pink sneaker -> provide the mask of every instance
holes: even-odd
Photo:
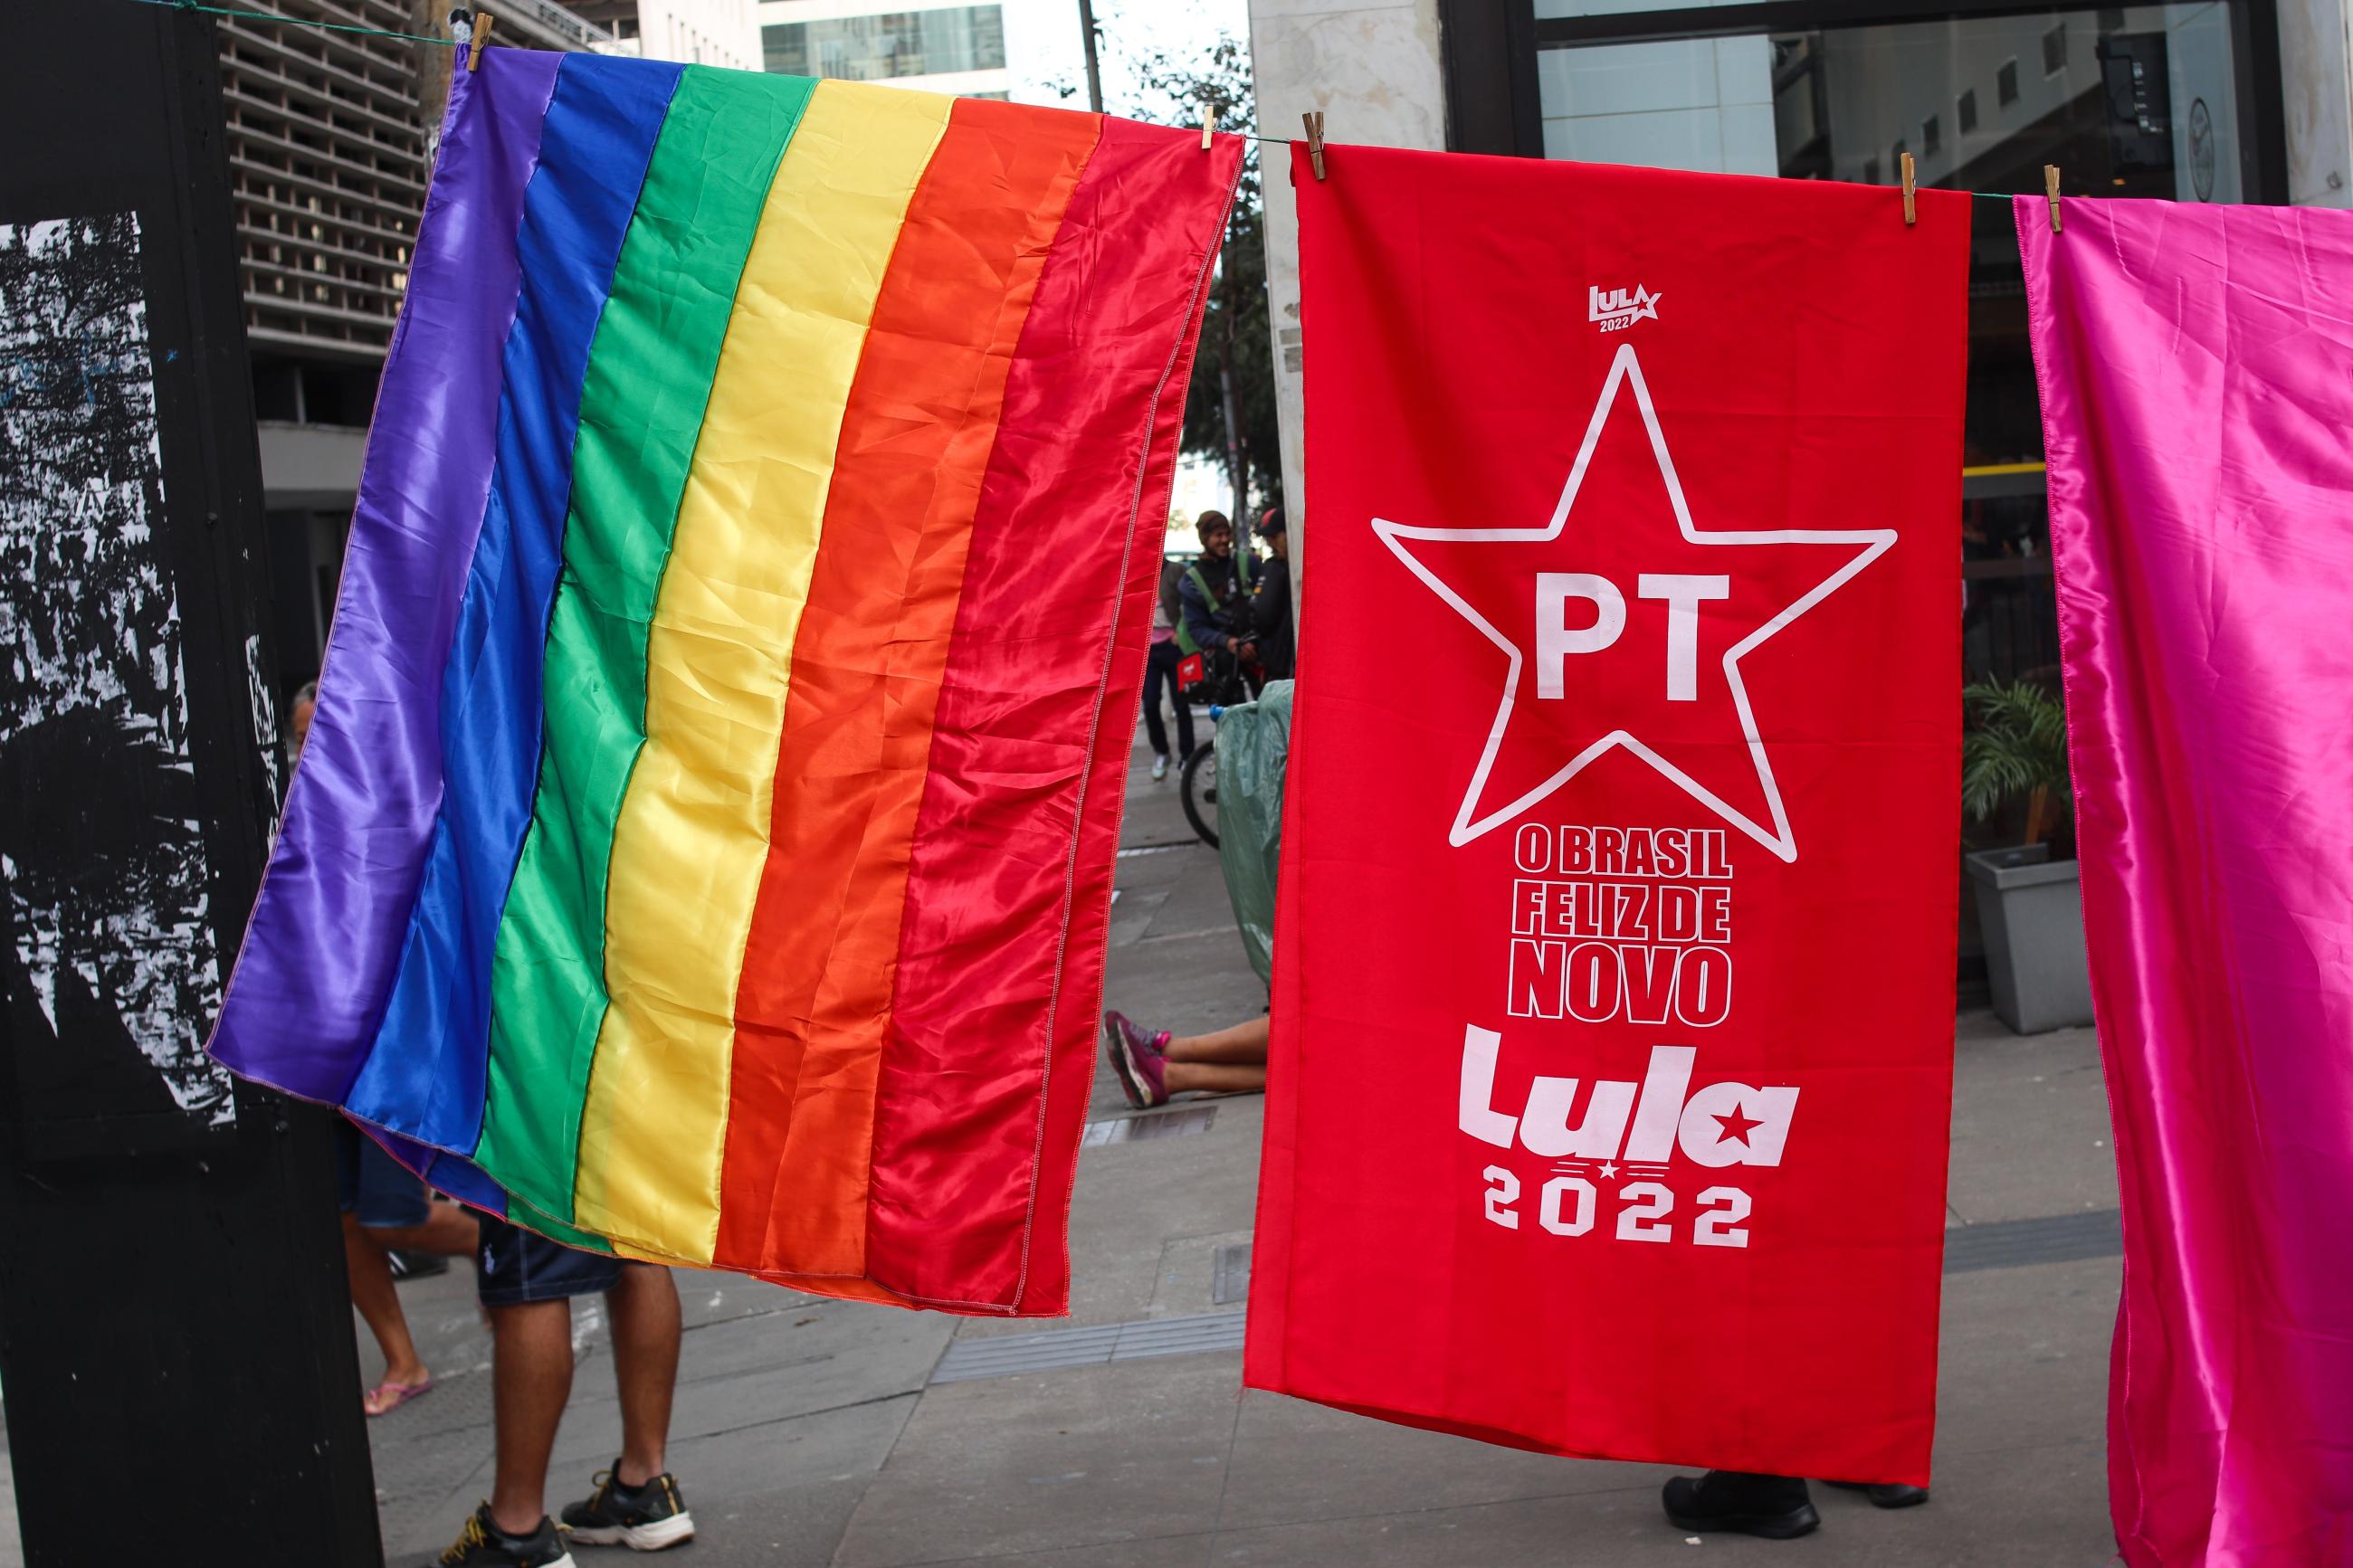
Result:
[[[1130,1104],[1139,1110],[1165,1104],[1170,1097],[1165,1084],[1165,1058],[1163,1051],[1171,1036],[1166,1031],[1149,1035],[1119,1012],[1105,1013],[1103,1030],[1106,1054]]]

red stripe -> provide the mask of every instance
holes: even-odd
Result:
[[[878,1085],[867,1251],[868,1277],[922,1301],[1033,1314],[1063,1310],[1068,1276],[1060,1229],[1090,1077],[1124,763],[1132,731],[1192,335],[1241,153],[1239,140],[1222,139],[1207,153],[1190,134],[1111,120],[1073,196],[1026,324],[974,531],[911,860],[893,1013]],[[1044,1221],[1051,1257],[1033,1256],[1028,1239]]]

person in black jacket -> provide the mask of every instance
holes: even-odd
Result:
[[[1250,604],[1250,622],[1261,666],[1267,679],[1293,679],[1296,651],[1292,577],[1288,553],[1287,524],[1282,507],[1268,509],[1260,521],[1259,531],[1268,543],[1271,558],[1261,567],[1260,579]]]
[[[1233,527],[1224,513],[1205,510],[1197,521],[1196,531],[1201,546],[1199,557],[1177,575],[1179,643],[1186,654],[1221,649],[1246,660],[1254,656],[1249,635],[1248,597],[1254,585],[1249,562],[1235,553]]]

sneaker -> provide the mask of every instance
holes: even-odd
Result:
[[[1141,1110],[1166,1103],[1170,1097],[1165,1084],[1165,1058],[1162,1052],[1171,1036],[1166,1031],[1149,1035],[1116,1011],[1104,1014],[1103,1031],[1107,1056],[1131,1106]]]
[[[1151,778],[1155,782],[1164,781],[1170,766],[1169,758],[1165,754],[1159,754],[1155,757],[1151,772]]]
[[[1887,1510],[1902,1509],[1925,1504],[1930,1496],[1927,1489],[1903,1483],[1867,1483],[1831,1481],[1827,1483],[1832,1487],[1863,1493],[1873,1507]]]
[[[517,1537],[502,1531],[494,1523],[486,1500],[468,1521],[457,1541],[437,1559],[443,1568],[575,1568],[561,1531],[543,1515],[533,1535]]]
[[[611,1469],[596,1473],[594,1492],[587,1500],[565,1507],[562,1523],[573,1541],[585,1545],[625,1545],[637,1551],[659,1551],[692,1541],[696,1530],[673,1476],[665,1472],[633,1489],[617,1480],[618,1458]]]
[[[1662,1500],[1669,1521],[1680,1529],[1694,1532],[1730,1531],[1778,1540],[1798,1538],[1817,1529],[1820,1521],[1802,1479],[1711,1470],[1698,1479],[1677,1476],[1665,1482]]]

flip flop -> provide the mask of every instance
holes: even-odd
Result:
[[[364,1394],[363,1402],[365,1414],[372,1418],[388,1414],[411,1399],[420,1396],[433,1386],[434,1379],[428,1375],[424,1381],[414,1384],[398,1384],[388,1380]]]

